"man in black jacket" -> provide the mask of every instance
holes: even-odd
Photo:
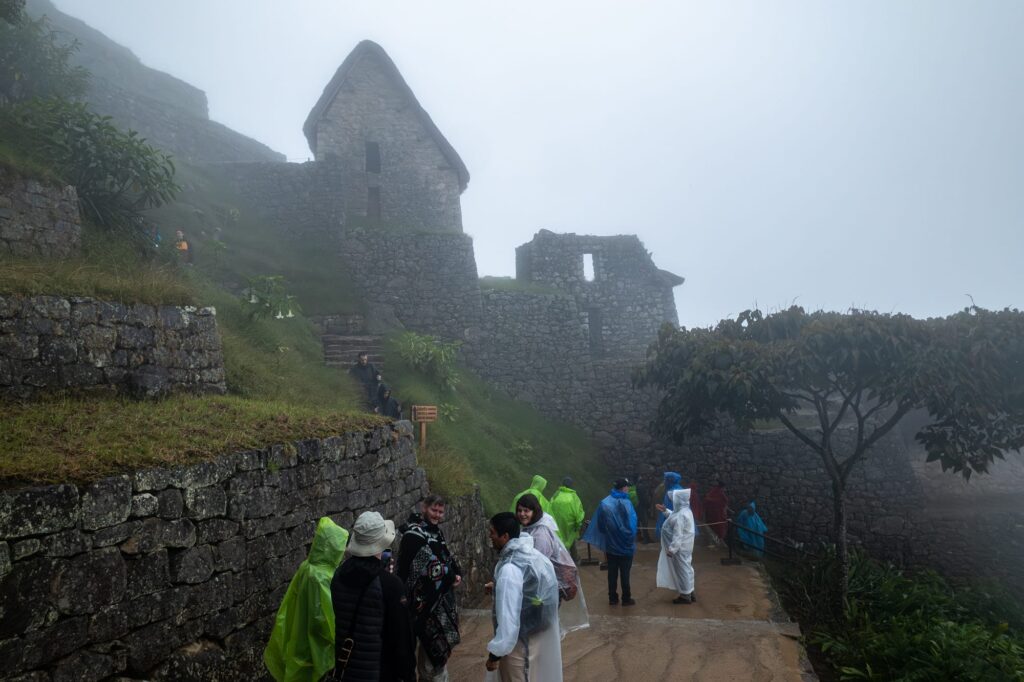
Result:
[[[384,520],[378,512],[363,512],[355,522],[347,551],[348,557],[338,568],[330,585],[335,619],[336,677],[343,671],[345,682],[415,682],[415,644],[404,585],[399,578],[383,570],[381,555],[395,540],[394,522]]]
[[[371,408],[375,406],[377,395],[376,395],[380,372],[375,367],[368,359],[368,353],[364,351],[358,353],[357,360],[348,370],[348,374],[358,381],[366,393],[367,400]]]

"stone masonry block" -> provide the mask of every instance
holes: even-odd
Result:
[[[203,488],[190,488],[185,490],[184,499],[186,514],[189,518],[199,520],[225,515],[227,507],[227,495],[224,489],[218,486],[212,486]]]
[[[101,480],[86,487],[82,493],[81,502],[81,515],[82,527],[87,530],[95,530],[119,524],[127,519],[131,510],[132,496],[132,486],[128,476],[118,476]]]
[[[77,523],[79,516],[79,498],[77,489],[74,485],[63,484],[12,492],[0,492],[0,536],[8,540],[25,536],[51,533],[72,527]]]
[[[100,550],[69,561],[61,562],[53,579],[52,588],[56,596],[57,605],[62,613],[74,615],[95,613],[100,607],[116,603],[123,597],[127,579],[127,570],[120,552],[114,548]]]

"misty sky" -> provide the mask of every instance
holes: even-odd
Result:
[[[480,275],[514,275],[514,249],[540,229],[593,234],[637,233],[660,266],[687,278],[675,295],[682,325],[703,327],[750,307],[866,308],[924,316],[949,314],[974,301],[990,309],[1024,304],[1024,39],[1024,2],[759,2],[491,2],[193,0],[55,0],[56,5],[132,49],[148,65],[174,74],[207,92],[211,117],[301,162],[310,155],[300,127],[334,71],[360,39],[373,39],[388,51],[419,100],[463,158],[472,176],[463,200],[465,230],[474,237]]]

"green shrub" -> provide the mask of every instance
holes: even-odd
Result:
[[[248,287],[245,291],[242,300],[249,317],[254,320],[276,318],[294,317],[296,313],[301,311],[295,297],[287,293],[285,289],[287,283],[283,276],[259,276],[250,278]]]
[[[418,334],[413,332],[405,332],[398,337],[396,344],[397,351],[404,362],[446,390],[451,391],[455,389],[460,380],[456,365],[461,341],[445,342],[434,336]]]
[[[56,96],[73,98],[84,94],[88,79],[88,73],[84,68],[70,65],[70,57],[78,48],[77,42],[65,40],[60,33],[52,29],[47,18],[32,19],[25,14],[21,3],[4,0],[0,7],[0,104],[37,97],[49,97]]]
[[[0,136],[48,166],[65,182],[75,186],[84,215],[100,226],[121,230],[132,235],[138,235],[143,210],[156,207],[172,200],[180,189],[174,181],[175,168],[169,155],[150,146],[135,131],[123,132],[113,125],[110,118],[92,113],[84,103],[51,98],[28,100],[0,110]]]
[[[843,680],[1024,680],[1024,637],[1017,627],[1024,617],[1022,607],[999,589],[988,587],[955,588],[932,570],[907,575],[891,565],[876,563],[859,551],[852,553],[849,590],[842,620],[832,620],[829,614],[837,562],[833,548],[826,548],[821,559],[782,577],[780,590],[789,610],[798,617],[812,645],[818,647]]]

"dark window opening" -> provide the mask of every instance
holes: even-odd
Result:
[[[381,173],[381,161],[380,144],[377,142],[366,142],[366,158],[365,160],[366,172],[371,173]]]
[[[381,220],[381,196],[380,187],[368,187],[367,218],[368,222],[372,224],[379,224]]]
[[[588,318],[590,350],[593,356],[600,356],[604,354],[603,323],[603,316],[599,309],[592,308],[587,310]]]

